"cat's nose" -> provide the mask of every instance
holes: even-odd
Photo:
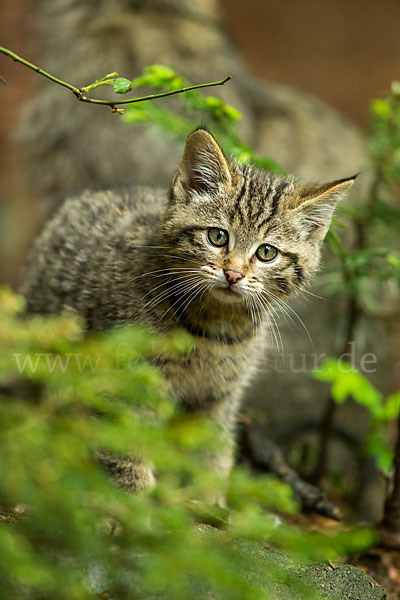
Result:
[[[232,285],[243,279],[244,275],[240,272],[235,270],[229,269],[225,270],[224,271],[225,277],[230,286],[231,285]]]

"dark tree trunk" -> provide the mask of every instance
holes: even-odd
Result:
[[[398,430],[393,469],[393,486],[385,503],[384,514],[382,521],[380,525],[381,541],[383,545],[388,548],[393,548],[400,549],[400,414],[398,420]]]

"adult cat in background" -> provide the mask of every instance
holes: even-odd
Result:
[[[40,0],[35,11],[42,68],[78,86],[85,85],[113,70],[128,78],[137,77],[145,66],[157,63],[167,64],[194,83],[219,80],[231,73],[232,79],[227,85],[212,89],[211,93],[237,108],[243,117],[239,123],[240,137],[259,155],[274,159],[287,171],[307,181],[330,181],[340,173],[359,172],[366,164],[366,154],[362,136],[356,127],[323,101],[305,92],[254,77],[222,25],[217,0]],[[18,128],[19,149],[23,160],[23,174],[41,202],[45,201],[51,210],[67,196],[88,189],[107,189],[132,183],[167,186],[180,157],[181,142],[165,136],[146,124],[129,125],[107,109],[76,103],[65,89],[38,77],[34,95]],[[92,92],[93,96],[115,98],[115,93],[106,86]],[[171,106],[164,98],[162,107]],[[265,56],[267,63],[274,58]]]

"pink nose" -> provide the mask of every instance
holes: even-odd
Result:
[[[240,281],[244,276],[241,272],[235,270],[228,269],[224,271],[226,279],[230,286]]]

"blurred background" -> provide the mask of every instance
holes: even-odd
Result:
[[[218,0],[21,0],[14,2],[4,0],[0,5],[0,44],[79,87],[115,69],[125,77],[136,77],[147,63],[167,63],[196,83],[220,79],[232,72],[233,80],[221,90],[211,90],[239,109],[243,116],[240,133],[245,141],[263,155],[272,157],[289,171],[309,181],[327,181],[364,171],[355,193],[361,197],[363,188],[368,187],[368,164],[362,130],[367,126],[370,99],[388,93],[392,80],[400,79],[400,3],[396,0],[334,0],[330,2],[281,0]],[[167,185],[173,173],[182,147],[143,127],[130,128],[108,110],[78,103],[69,93],[0,54],[0,74],[8,84],[0,83],[0,282],[17,286],[31,239],[47,211],[53,209],[63,196],[86,187],[106,187],[129,182]],[[250,403],[266,433],[285,445],[290,455],[293,428],[312,421],[315,432],[327,405],[326,389],[308,376],[283,370],[283,374],[270,373],[250,392]],[[313,351],[336,355],[342,343],[344,303],[342,298],[318,301],[297,308],[315,340]],[[378,357],[378,368],[372,379],[387,393],[400,387],[398,369],[399,339],[393,323],[377,327],[368,325],[368,334],[360,333],[359,352],[374,351]],[[337,422],[348,445],[337,442],[334,469],[348,468],[350,481],[360,469],[359,457],[349,459],[349,446],[359,444],[368,428],[368,416],[357,406],[348,402]],[[352,493],[364,496],[360,503],[367,517],[376,516],[376,506],[382,506],[383,488],[369,464],[363,481],[358,481]],[[306,350],[307,338],[302,328],[288,332],[290,348],[296,354]],[[266,411],[264,394],[266,381],[270,392]]]
[[[278,2],[266,0],[219,0],[218,8],[222,25],[245,60],[249,71],[266,81],[289,85],[309,92],[326,101],[360,126],[365,126],[368,118],[368,105],[371,98],[386,92],[392,80],[399,77],[400,51],[400,4],[395,0],[334,0],[330,2],[282,0]],[[3,257],[0,266],[0,279],[16,285],[17,275],[15,261],[36,223],[34,191],[23,180],[22,167],[10,138],[23,107],[38,84],[38,75],[0,55],[0,72],[9,86],[0,85],[0,157],[1,183],[0,196]],[[16,2],[4,0],[0,3],[0,43],[32,61],[41,64],[43,48],[38,19],[39,0],[20,0]],[[221,76],[210,69],[209,80]],[[199,2],[207,5],[213,2]],[[161,55],[158,62],[164,62]],[[77,106],[73,110],[83,110]]]
[[[400,4],[395,0],[337,0],[322,3],[317,0],[310,0],[306,2],[249,0],[245,3],[239,0],[220,0],[218,7],[222,25],[245,60],[249,70],[264,80],[292,86],[309,92],[326,101],[363,128],[367,124],[369,99],[387,91],[392,80],[399,76],[400,38],[398,31],[400,20]],[[38,75],[0,55],[0,72],[9,85],[0,87],[1,109],[0,113],[1,227],[3,252],[8,256],[0,262],[0,279],[16,284],[18,274],[15,268],[15,260],[36,224],[34,190],[27,188],[15,148],[10,138],[23,107],[38,84]],[[1,43],[29,60],[40,63],[43,48],[38,27],[39,0],[22,0],[15,2],[4,0],[0,4],[0,35]],[[209,79],[221,75],[210,72]]]

